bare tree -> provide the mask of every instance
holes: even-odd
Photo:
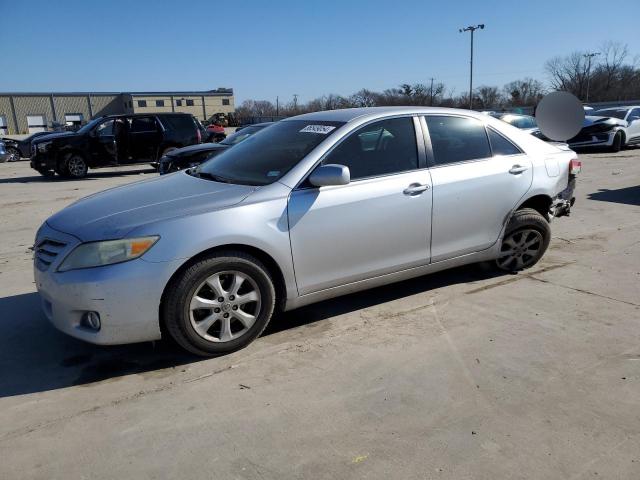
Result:
[[[523,79],[510,82],[504,86],[503,90],[507,99],[507,103],[513,106],[534,106],[544,96],[545,92],[544,85],[539,81],[528,77]]]
[[[498,87],[492,86],[482,86],[476,89],[476,95],[474,95],[474,100],[477,99],[478,100],[473,103],[482,109],[495,108],[500,108],[502,105],[502,96],[499,91]]]

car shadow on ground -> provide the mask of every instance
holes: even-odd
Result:
[[[601,189],[596,192],[588,194],[588,199],[591,200],[603,201],[617,203],[627,204],[636,206],[640,206],[640,185],[612,190],[608,189]]]
[[[131,374],[141,374],[167,368],[178,368],[184,365],[207,360],[186,353],[170,341],[165,341],[116,346],[97,346],[80,341],[60,333],[51,326],[40,310],[40,299],[36,292],[0,298],[0,394],[0,398],[52,390],[97,382]],[[425,292],[440,287],[492,278],[503,274],[497,270],[473,265],[442,272],[329,300],[277,315],[262,336],[266,336],[314,323],[328,318]]]
[[[147,168],[143,169],[118,171],[91,171],[82,179],[78,179],[66,178],[58,176],[52,177],[47,177],[37,174],[31,176],[13,177],[0,179],[0,184],[21,183],[35,183],[58,182],[80,181],[97,180],[114,177],[156,173],[156,170],[152,168]]]

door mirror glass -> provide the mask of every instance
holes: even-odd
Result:
[[[337,185],[345,185],[350,183],[350,173],[349,168],[343,165],[331,164],[322,165],[315,169],[309,177],[309,181],[312,185],[317,187]]]

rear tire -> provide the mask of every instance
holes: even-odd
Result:
[[[257,259],[243,252],[235,251],[222,251],[210,255],[194,263],[185,270],[167,285],[162,314],[162,320],[172,338],[183,348],[192,353],[202,356],[216,356],[230,353],[245,347],[260,335],[269,323],[274,311],[276,300],[274,282],[267,268]]]
[[[526,208],[515,212],[509,221],[502,242],[500,255],[496,262],[497,267],[502,270],[514,272],[532,267],[541,259],[549,245],[551,237],[551,230],[548,222],[537,210]]]

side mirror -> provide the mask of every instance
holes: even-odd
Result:
[[[345,185],[350,183],[350,172],[348,167],[342,165],[332,164],[325,165],[321,165],[314,170],[309,177],[309,182],[316,187],[339,185]]]

